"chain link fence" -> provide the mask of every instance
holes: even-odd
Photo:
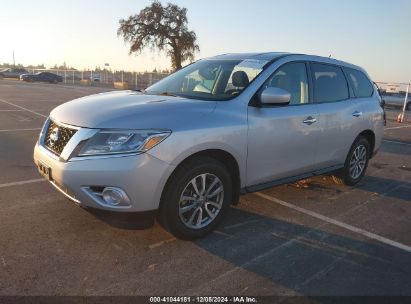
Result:
[[[121,71],[99,70],[86,70],[82,71],[76,70],[46,69],[30,69],[30,73],[48,72],[56,74],[63,77],[63,83],[67,84],[112,87],[118,86],[123,88],[134,89],[144,89],[169,75],[168,73],[148,72],[133,72]]]

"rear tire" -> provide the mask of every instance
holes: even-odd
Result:
[[[366,138],[360,135],[356,140],[352,146],[348,154],[345,162],[344,167],[340,172],[332,176],[333,181],[337,184],[354,185],[358,183],[362,178],[366,171],[371,153],[370,145]]]
[[[203,237],[209,233],[220,223],[224,216],[232,199],[232,180],[225,166],[215,159],[208,157],[199,157],[188,161],[179,166],[170,178],[162,194],[158,219],[161,225],[177,237],[182,239],[189,240],[195,239]]]
[[[409,111],[411,111],[411,102],[408,102],[406,106],[406,110]]]

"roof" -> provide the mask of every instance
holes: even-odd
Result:
[[[310,60],[333,64],[337,64],[337,65],[349,67],[361,70],[365,73],[365,70],[358,66],[353,64],[336,59],[332,58],[319,56],[315,55],[309,55],[296,53],[278,52],[265,52],[261,53],[231,53],[219,55],[209,58],[215,60],[243,60],[250,59],[261,60],[270,62],[281,57],[294,55],[299,56],[303,56],[303,59],[310,61]]]
[[[210,58],[210,59],[231,60],[243,60],[250,59],[263,60],[270,61],[282,56],[287,55],[292,55],[291,53],[279,52],[266,52],[264,53],[233,53],[218,55]]]

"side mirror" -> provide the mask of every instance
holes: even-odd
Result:
[[[264,89],[260,95],[260,102],[263,104],[281,105],[285,105],[289,104],[291,98],[291,94],[286,90],[280,88],[272,87],[266,87],[268,88]]]

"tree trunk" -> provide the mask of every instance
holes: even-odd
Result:
[[[178,48],[174,48],[173,53],[173,66],[176,71],[182,68],[182,63],[180,50]]]

